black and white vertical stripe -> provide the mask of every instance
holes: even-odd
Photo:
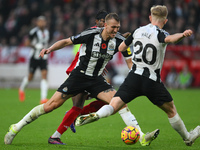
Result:
[[[165,38],[170,34],[165,31],[166,30],[159,29],[157,26],[150,24],[147,25],[136,29],[125,41],[126,46],[133,45],[133,64],[132,71],[136,74],[144,76],[157,82],[161,81],[160,77],[160,73],[164,59],[167,43],[165,43]]]
[[[118,52],[118,47],[120,43],[124,40],[124,37],[119,34],[118,32],[116,37],[105,42],[101,36],[102,28],[93,28],[88,30],[87,30],[76,36],[72,36],[71,39],[74,44],[83,44],[80,49],[80,54],[79,59],[76,66],[76,69],[78,69],[87,76],[94,77],[101,75],[103,71],[109,60],[111,60],[116,52]],[[122,54],[126,57],[127,57],[131,55],[128,55]]]
[[[29,38],[31,41],[31,45],[35,46],[36,47],[32,49],[31,57],[35,57],[33,58],[37,59],[41,58],[39,57],[40,51],[43,49],[41,48],[46,48],[48,47],[48,43],[50,38],[49,31],[46,29],[43,30],[43,32],[40,28],[36,27],[32,29],[29,33]],[[43,58],[43,59],[47,59],[48,54],[47,56],[46,54]]]

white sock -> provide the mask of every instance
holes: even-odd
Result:
[[[99,109],[96,113],[99,117],[100,118],[108,117],[109,116],[113,114],[114,110],[114,108],[110,105],[105,105]]]
[[[174,117],[170,118],[168,118],[171,125],[173,129],[177,131],[183,139],[187,140],[188,138],[189,140],[189,133],[186,128],[182,120],[178,114],[178,112]]]
[[[55,138],[60,138],[61,136],[61,135],[58,131],[54,131],[56,132],[50,137]]]
[[[19,131],[26,125],[30,123],[36,119],[41,115],[45,113],[44,108],[44,104],[40,104],[42,105],[39,105],[33,108],[27,115],[23,117],[23,119],[19,121],[19,122],[14,125],[14,130]]]
[[[127,126],[134,126],[139,130],[140,134],[140,139],[142,139],[142,135],[144,134],[141,129],[134,115],[132,114],[128,108],[127,106],[126,108],[124,108],[120,110],[119,109],[119,113],[123,120]]]
[[[20,86],[20,90],[24,91],[25,88],[29,82],[28,79],[27,75],[26,77],[24,77]]]
[[[47,98],[48,88],[48,84],[46,79],[42,79],[40,84],[41,92],[41,100],[46,99]]]

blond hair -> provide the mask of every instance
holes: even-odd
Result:
[[[121,22],[120,21],[118,14],[114,13],[109,13],[105,18],[105,20],[106,22],[111,19],[115,19],[117,22]]]
[[[167,18],[168,12],[167,7],[163,5],[157,5],[152,7],[151,6],[150,12],[151,10],[151,16],[157,20],[163,21]]]

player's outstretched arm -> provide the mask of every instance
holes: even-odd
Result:
[[[129,34],[130,35],[132,34],[129,32],[125,32],[127,33],[122,34],[123,37],[128,38]]]
[[[55,43],[50,47],[46,49],[42,49],[42,51],[41,51],[39,56],[42,57],[45,55],[43,54],[48,54],[52,52],[53,51],[57,50],[69,45],[72,45],[73,43],[70,38],[65,39],[61,40],[60,40]]]
[[[188,29],[190,30],[186,30],[182,33],[178,33],[171,35],[167,36],[165,39],[165,43],[176,43],[183,39],[184,37],[188,37],[191,36],[193,32],[191,31],[193,30]]]
[[[124,41],[123,41],[118,48],[119,51],[121,52],[126,51],[128,47],[125,43]]]

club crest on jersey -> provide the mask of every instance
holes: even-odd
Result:
[[[108,50],[109,50],[113,51],[114,49],[114,45],[112,44],[110,44],[108,48]]]
[[[67,86],[66,88],[65,86],[63,89],[63,92],[67,92],[68,90]]]

